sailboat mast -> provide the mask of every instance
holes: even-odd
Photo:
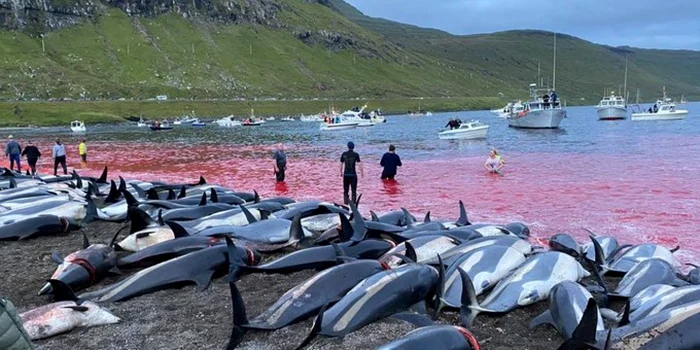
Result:
[[[628,58],[626,55],[625,64],[625,68],[624,87],[624,91],[623,96],[627,96],[627,87],[628,69]]]
[[[552,89],[555,90],[556,90],[556,31],[554,34],[554,43],[553,62],[553,80]]]

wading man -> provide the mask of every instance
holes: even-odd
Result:
[[[394,179],[397,172],[397,167],[403,166],[400,157],[395,152],[395,146],[390,144],[388,152],[384,154],[380,162],[380,166],[384,168],[380,178],[383,180],[390,179]]]
[[[274,170],[276,177],[276,182],[284,182],[285,178],[286,165],[287,161],[287,157],[284,152],[284,148],[283,144],[278,144],[277,149],[274,153],[273,157],[274,161]]]
[[[41,154],[37,147],[33,145],[31,141],[28,141],[28,144],[24,150],[23,149],[22,155],[26,156],[29,166],[31,170],[32,176],[36,176],[36,165],[39,158]]]
[[[54,160],[54,167],[53,165],[54,172],[54,176],[58,175],[57,174],[57,169],[59,164],[61,165],[65,176],[66,174],[67,176],[66,155],[65,147],[59,139],[57,139],[52,151],[52,157]]]
[[[347,206],[349,202],[349,191],[350,189],[353,203],[356,203],[357,197],[357,183],[358,179],[356,170],[356,166],[359,168],[361,176],[364,176],[364,173],[359,154],[354,151],[355,144],[352,141],[347,143],[348,150],[341,155],[340,162],[341,162],[340,173],[343,178],[343,190],[344,202]]]
[[[10,163],[10,170],[13,170],[15,162],[17,165],[17,172],[21,172],[20,160],[21,148],[19,144],[14,140],[12,135],[10,135],[9,140],[6,146],[5,153],[9,159]]]

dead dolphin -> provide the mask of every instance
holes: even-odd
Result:
[[[533,250],[533,246],[529,242],[513,236],[491,236],[489,237],[483,237],[467,241],[455,247],[448,250],[441,254],[444,263],[448,266],[452,264],[463,254],[482,247],[495,245],[511,247],[526,256],[531,254]],[[430,259],[424,263],[434,265],[438,263],[437,259]]]
[[[568,234],[564,233],[559,233],[552,236],[549,240],[549,246],[551,250],[555,251],[559,251],[570,255],[576,258],[582,255],[581,249],[575,239]]]
[[[46,214],[48,215],[41,215],[17,221],[11,224],[0,227],[0,241],[11,240],[22,240],[42,236],[54,235],[69,232],[81,228],[74,220],[70,218]]]
[[[416,255],[416,262],[423,263],[432,259],[435,259],[444,252],[460,244],[461,242],[454,238],[441,235],[430,235],[426,234],[409,240],[399,244],[395,247],[385,253],[380,259],[382,261],[393,267],[397,266],[403,261],[396,255],[406,255],[407,245],[408,243],[414,248]]]
[[[626,251],[609,264],[609,268],[604,269],[606,270],[618,273],[625,273],[629,271],[638,263],[644,260],[654,258],[658,258],[666,261],[673,266],[679,266],[678,262],[673,254],[678,248],[671,250],[665,247],[655,244],[641,244],[632,247]]]
[[[462,275],[462,279],[466,286],[469,303],[461,306],[466,309],[463,313],[462,325],[470,325],[478,313],[484,312],[497,313],[502,313],[546,299],[552,287],[563,281],[578,281],[582,278],[590,275],[574,258],[566,254],[558,252],[546,252],[532,256],[519,267],[498,283],[495,287],[481,303],[477,303],[475,288],[470,278],[466,273]]]
[[[74,290],[86,288],[100,280],[116,268],[117,258],[116,252],[112,246],[119,231],[113,237],[109,244],[91,244],[84,232],[83,235],[83,249],[72,253],[62,259],[55,251],[52,255],[52,259],[59,265],[56,270],[50,278],[64,283]],[[48,283],[37,293],[41,295],[52,293],[52,285]]]
[[[381,346],[376,350],[423,350],[427,349],[436,350],[476,350],[480,349],[479,345],[475,337],[465,328],[457,326],[447,325],[433,325],[416,329],[408,333],[402,337],[387,344]]]
[[[593,298],[589,291],[578,283],[571,281],[563,281],[552,288],[549,297],[549,309],[542,314],[533,319],[530,325],[530,329],[543,324],[549,324],[554,326],[565,339],[570,339],[581,321],[589,301]],[[604,327],[603,320],[599,312],[597,318],[596,331],[604,331]]]
[[[677,278],[675,269],[666,261],[658,258],[652,258],[640,262],[627,272],[623,278],[618,284],[611,296],[623,297],[627,298],[632,296],[643,290],[643,289],[655,284],[665,284],[677,286],[685,285],[688,283]]]
[[[633,311],[637,309],[647,302],[663,294],[676,288],[676,287],[670,285],[662,284],[654,284],[649,286],[635,294],[629,299],[630,307],[630,311]]]

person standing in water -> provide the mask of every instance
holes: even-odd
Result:
[[[86,163],[87,153],[86,140],[84,139],[82,139],[81,143],[80,143],[78,148],[80,157],[82,162]]]
[[[397,167],[403,166],[400,157],[395,152],[395,146],[390,144],[388,152],[384,154],[380,162],[380,166],[384,168],[380,178],[383,180],[389,179],[393,180],[397,172]]]
[[[357,197],[357,183],[358,179],[357,177],[356,166],[359,167],[360,173],[364,178],[364,173],[359,154],[354,151],[355,145],[351,140],[347,145],[348,150],[341,155],[340,162],[341,162],[340,173],[343,178],[343,190],[344,202],[347,206],[350,200],[348,191],[351,190],[351,198],[353,203],[356,203]]]
[[[32,141],[28,141],[28,145],[26,147],[22,152],[22,156],[26,156],[28,165],[30,166],[32,176],[36,176],[36,164],[41,155],[41,154],[37,147],[32,144]]]
[[[57,170],[59,163],[62,167],[64,175],[67,175],[66,156],[65,146],[62,144],[60,139],[57,139],[52,151],[52,157],[54,160],[54,167],[53,165],[54,172],[54,176],[58,175],[57,174]]]
[[[17,165],[17,172],[21,172],[20,158],[21,152],[21,148],[19,144],[14,140],[12,135],[10,135],[9,140],[6,146],[5,153],[9,159],[10,163],[10,170],[13,170],[15,162]]]
[[[284,151],[284,147],[281,143],[277,145],[277,150],[273,153],[274,165],[274,170],[276,177],[276,182],[284,182],[285,178],[286,165],[287,161],[287,157]]]
[[[497,150],[491,150],[489,156],[485,162],[484,167],[491,173],[496,173],[501,174],[501,170],[505,165]]]

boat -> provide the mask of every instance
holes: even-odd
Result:
[[[688,103],[688,100],[683,96],[685,95],[682,95],[680,100],[677,104],[677,105],[686,104]]]
[[[510,115],[513,110],[513,106],[518,105],[522,105],[522,101],[514,101],[507,104],[507,105],[500,109],[492,109],[491,112],[497,116],[501,118],[506,118]]]
[[[486,138],[489,126],[477,120],[472,120],[467,122],[463,122],[458,128],[454,129],[447,129],[443,130],[438,133],[439,139],[445,140],[460,139],[481,139]]]
[[[74,120],[76,121],[72,121],[70,127],[72,132],[77,133],[85,133],[86,131],[86,127],[83,121],[82,121]]]
[[[250,118],[248,118],[241,123],[242,126],[259,126],[265,123],[265,121],[263,120],[257,120]]]
[[[184,115],[182,119],[176,118],[175,122],[172,124],[179,125],[186,124],[190,124],[198,120],[195,116],[194,111],[192,111],[192,115]]]
[[[409,111],[408,116],[430,116],[434,115],[430,112],[428,111],[422,111],[418,110],[420,111]]]
[[[181,125],[182,123],[179,118],[176,117],[173,123],[175,125]]]
[[[272,121],[276,120],[276,118],[272,116],[270,117],[265,118],[266,121]]]
[[[150,126],[150,129],[153,131],[157,131],[172,130],[173,128],[167,120],[161,123],[155,123]]]
[[[213,122],[215,123],[222,127],[230,127],[241,126],[242,124],[240,121],[234,120],[232,115],[230,116],[224,117]]]
[[[557,99],[553,101],[544,101],[544,96],[551,91],[553,94],[556,90],[556,32],[554,36],[553,73],[553,85],[552,89],[538,89],[537,84],[529,84],[529,90],[530,100],[521,104],[514,104],[511,112],[506,118],[510,127],[518,128],[539,129],[550,129],[559,128],[560,124],[567,114],[564,103]]]
[[[346,121],[341,119],[340,122],[332,123],[322,123],[319,128],[322,131],[327,131],[346,130],[358,128],[359,124],[357,121]]]
[[[646,111],[644,111],[637,105],[639,112],[631,114],[631,121],[668,120],[678,120],[683,119],[687,116],[688,112],[687,110],[682,110],[676,109],[676,105],[671,98],[667,98],[664,86],[662,98],[656,101],[656,103]]]
[[[137,127],[144,127],[148,126],[148,125],[145,120],[142,119],[144,118],[140,118],[138,122],[137,123]]]
[[[615,95],[613,90],[610,95],[603,98],[595,108],[597,112],[599,120],[618,120],[625,119],[627,114],[627,107],[626,102],[624,97]]]
[[[356,122],[358,127],[369,127],[373,126],[378,123],[373,122],[369,114],[365,113],[364,110],[367,106],[365,105],[360,108],[354,108],[350,110],[343,112],[340,116],[341,122]]]
[[[202,127],[206,126],[206,123],[202,122],[197,118],[196,118],[192,121],[191,125],[194,127]]]
[[[386,118],[381,114],[381,110],[376,110],[371,112],[370,111],[369,118],[373,123],[377,124],[382,123],[386,123]]]
[[[303,115],[300,117],[300,121],[305,122],[323,122],[326,116],[324,115],[326,114],[320,114],[318,115],[311,115],[309,116]]]
[[[291,117],[288,116],[288,117],[281,118],[281,121],[293,121],[291,122],[295,121],[295,119]]]

